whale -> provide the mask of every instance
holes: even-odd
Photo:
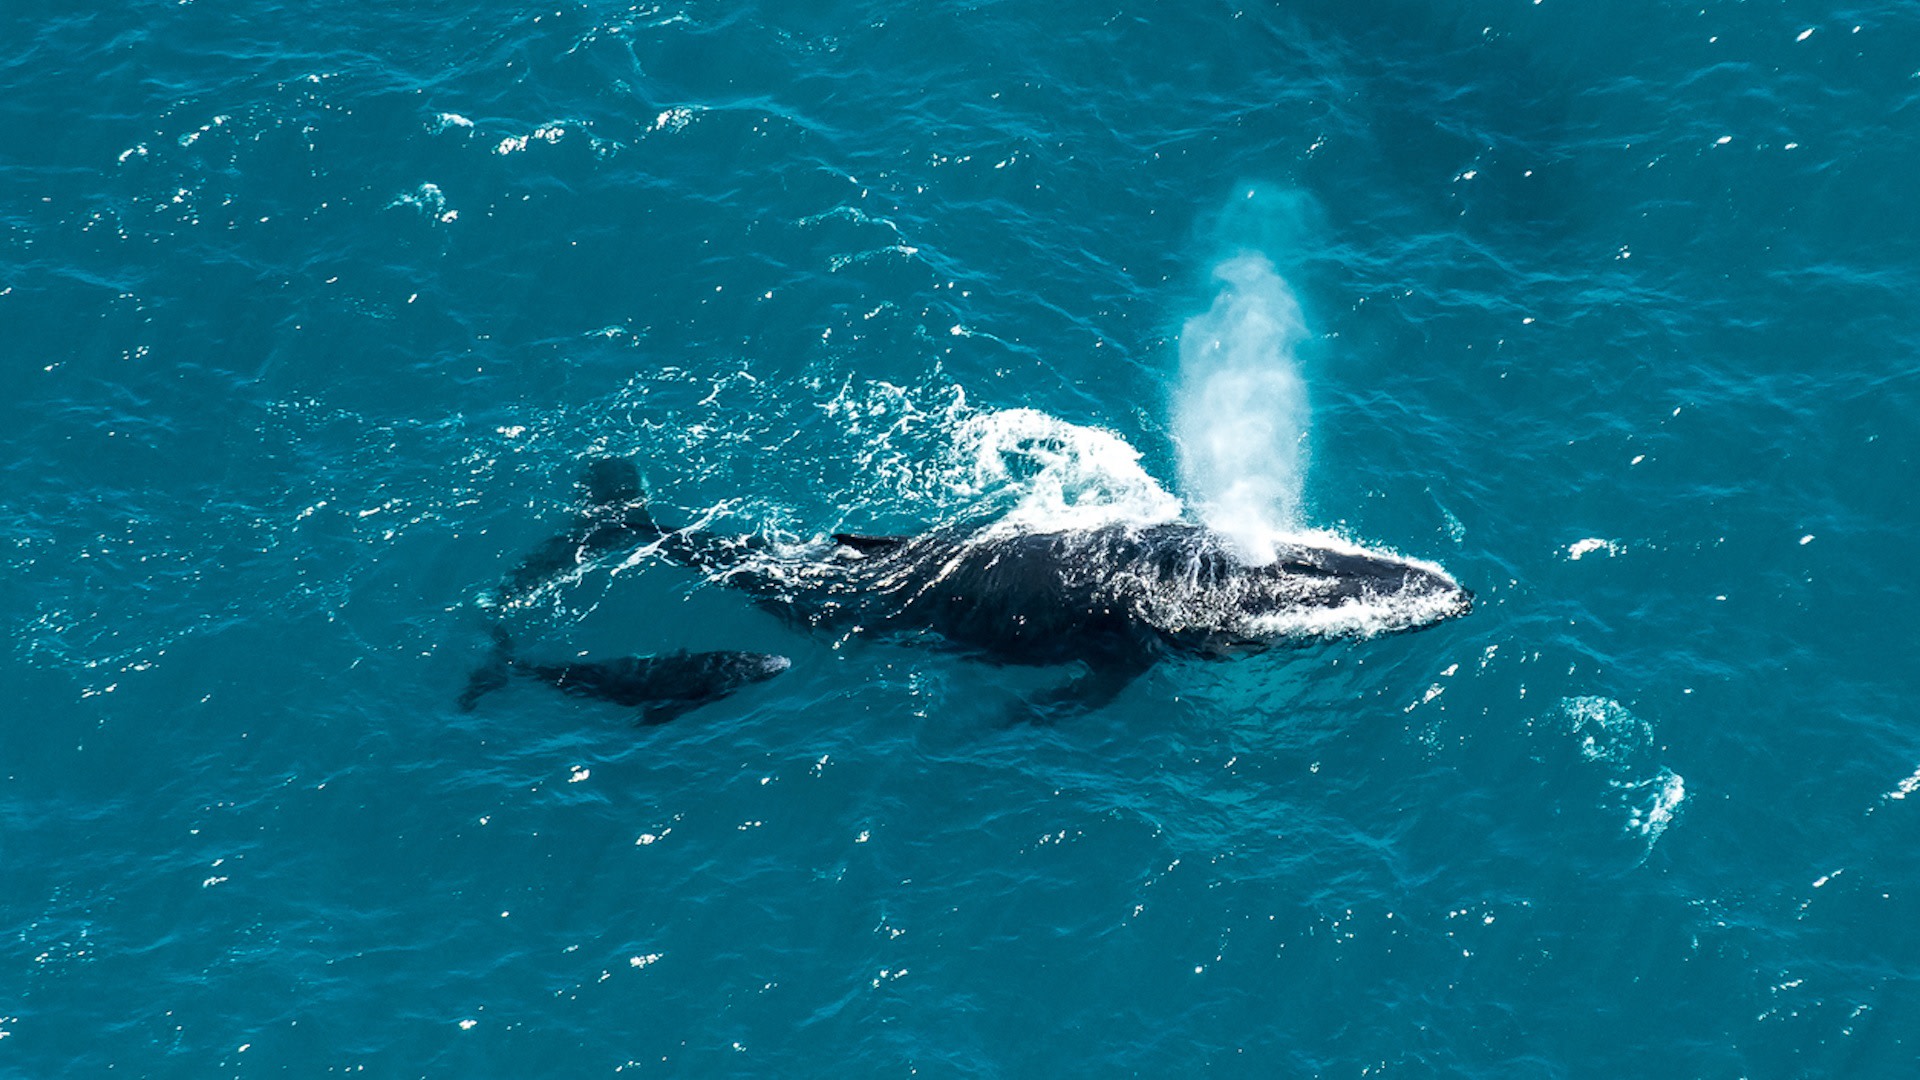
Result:
[[[570,529],[544,543],[504,578],[492,602],[510,606],[558,576],[635,548],[741,590],[784,621],[803,630],[925,643],[995,664],[1078,666],[1078,676],[1027,703],[1042,718],[1085,711],[1107,703],[1144,671],[1168,657],[1227,659],[1284,646],[1421,629],[1471,612],[1474,595],[1435,563],[1363,547],[1327,533],[1277,539],[1271,560],[1248,560],[1232,539],[1200,522],[1110,523],[1090,528],[1047,530],[1005,522],[944,526],[904,537],[835,533],[806,544],[780,545],[754,534],[730,535],[658,524],[646,503],[636,467],[624,458],[599,458],[589,462],[580,480],[581,507]]]
[[[462,711],[473,711],[483,696],[506,685],[514,673],[542,682],[568,694],[640,710],[640,724],[657,725],[719,700],[744,687],[773,678],[790,667],[790,659],[779,655],[740,651],[679,652],[653,656],[626,656],[594,661],[542,662],[518,656],[509,635],[497,625],[491,627],[495,645],[489,660],[474,671],[457,703]]]

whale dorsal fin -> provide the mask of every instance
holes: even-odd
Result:
[[[833,533],[832,538],[836,543],[862,553],[867,553],[890,550],[904,543],[906,538],[902,537],[882,537],[843,533]]]

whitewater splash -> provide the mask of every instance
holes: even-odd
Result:
[[[1222,287],[1210,309],[1186,322],[1180,338],[1180,387],[1175,397],[1173,419],[1178,442],[1183,486],[1206,525],[1232,539],[1246,560],[1260,566],[1275,559],[1278,539],[1299,527],[1310,413],[1306,386],[1295,353],[1308,334],[1297,299],[1267,257],[1249,252],[1216,265],[1213,276]]]
[[[1653,728],[1614,699],[1589,695],[1562,699],[1558,706],[1567,730],[1576,740],[1582,758],[1604,767],[1611,795],[1607,801],[1624,814],[1626,831],[1641,838],[1649,851],[1674,821],[1687,795],[1683,777],[1657,760],[1657,746]]]
[[[1089,530],[1112,524],[1148,525],[1177,520],[1184,506],[1140,465],[1140,453],[1114,433],[1070,423],[1034,409],[1021,408],[974,415],[960,425],[952,443],[954,487],[964,496],[980,502],[996,502],[1003,508],[992,528],[1002,533]]]

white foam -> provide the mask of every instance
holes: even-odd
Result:
[[[1652,742],[1651,728],[1623,706],[1610,699],[1597,696],[1581,696],[1562,700],[1562,709],[1570,723],[1571,733],[1578,739],[1582,755],[1589,761],[1625,762],[1633,755],[1648,748]]]
[[[1902,781],[1891,791],[1885,794],[1885,798],[1895,800],[1904,800],[1920,788],[1920,769],[1916,769],[1914,773]]]
[[[1140,466],[1140,453],[1120,437],[1106,430],[1069,423],[1037,410],[1023,408],[978,414],[963,421],[954,434],[955,486],[964,493],[1010,506],[992,527],[992,532],[1055,532],[1092,529],[1112,524],[1149,525],[1178,519],[1183,505]]]
[[[1619,794],[1616,805],[1626,813],[1625,831],[1646,841],[1648,851],[1674,821],[1687,796],[1683,777],[1654,759],[1655,743],[1653,728],[1615,700],[1598,696],[1580,696],[1561,700],[1560,706],[1570,734],[1577,738],[1581,757],[1600,766],[1608,775],[1607,786]]]
[[[388,209],[404,206],[412,206],[428,216],[443,223],[450,223],[458,218],[458,211],[448,208],[444,194],[437,184],[426,182],[419,185],[415,191],[403,193],[397,196],[387,205]]]
[[[1603,552],[1610,557],[1620,554],[1625,549],[1615,541],[1599,538],[1584,538],[1568,546],[1566,553],[1569,561],[1578,561],[1587,555],[1596,552]]]
[[[1683,777],[1662,766],[1658,776],[1633,784],[1617,784],[1634,791],[1648,791],[1648,797],[1629,811],[1629,828],[1635,830],[1652,845],[1673,821],[1678,809],[1686,796]]]
[[[662,111],[656,118],[650,130],[676,133],[686,128],[695,119],[696,107],[678,106]]]
[[[1213,276],[1223,286],[1208,311],[1187,321],[1180,338],[1180,385],[1174,411],[1183,485],[1206,524],[1236,542],[1247,561],[1262,565],[1277,557],[1272,538],[1298,522],[1307,457],[1306,443],[1310,414],[1306,385],[1298,368],[1296,349],[1307,337],[1307,328],[1293,293],[1265,256],[1248,253],[1229,258],[1215,267]]]
[[[1302,640],[1339,637],[1364,639],[1433,624],[1458,614],[1460,610],[1458,599],[1445,593],[1370,597],[1346,602],[1334,607],[1303,606],[1284,613],[1248,620],[1247,628],[1263,638]]]

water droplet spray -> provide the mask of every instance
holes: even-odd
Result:
[[[1299,525],[1310,419],[1309,399],[1296,351],[1309,336],[1299,303],[1269,258],[1247,251],[1219,261],[1212,272],[1219,289],[1209,310],[1186,321],[1179,341],[1180,377],[1173,408],[1184,492],[1207,524],[1232,539],[1250,562],[1265,563],[1274,559],[1274,537]]]

